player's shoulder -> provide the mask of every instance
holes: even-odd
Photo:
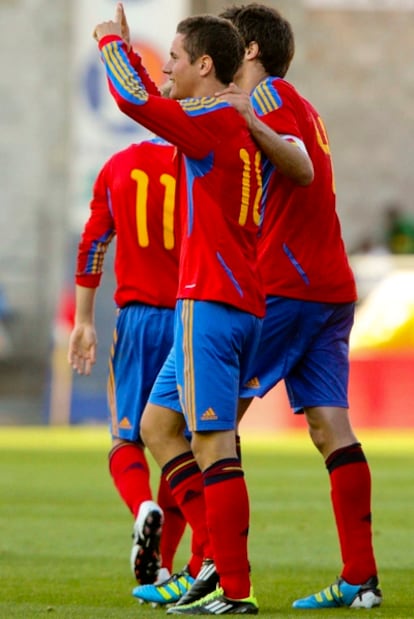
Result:
[[[252,104],[257,114],[261,116],[278,109],[287,104],[298,110],[302,109],[304,114],[318,115],[317,111],[308,99],[301,94],[293,84],[282,78],[272,76],[268,76],[258,84],[251,94]]]
[[[153,135],[148,137],[148,138],[137,144],[132,145],[132,153],[140,153],[143,157],[150,156],[156,156],[160,153],[160,156],[167,156],[175,150],[175,146],[166,140],[156,135]]]
[[[132,152],[134,152],[135,146],[140,146],[133,143],[126,147],[119,150],[112,154],[107,160],[104,167],[109,167],[118,163],[124,160],[129,157]]]
[[[293,99],[302,100],[302,97],[292,84],[281,78],[272,76],[268,76],[259,83],[254,89],[251,94],[252,103],[257,113],[261,115],[282,107],[285,101]]]
[[[162,152],[166,154],[174,150],[174,146],[164,139],[154,135],[136,143],[132,143],[128,146],[118,151],[111,156],[105,165],[110,166],[122,164],[122,162],[129,161],[132,159],[145,158],[149,156],[156,156],[156,153],[160,153]]]
[[[147,148],[160,147],[170,148],[174,148],[174,146],[164,138],[154,135],[152,135],[142,142],[141,144],[145,145]]]
[[[209,114],[226,109],[232,109],[228,103],[216,97],[201,97],[197,98],[187,98],[179,101],[183,110],[190,116],[197,116]]]

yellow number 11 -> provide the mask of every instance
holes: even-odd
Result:
[[[137,183],[136,200],[136,215],[137,237],[139,246],[144,247],[148,247],[150,241],[148,233],[148,227],[147,220],[149,179],[148,174],[138,169],[132,169],[130,176]],[[174,247],[175,242],[174,235],[174,216],[175,194],[175,186],[176,182],[174,177],[168,174],[162,174],[159,178],[159,182],[164,188],[163,211],[163,237],[165,249],[170,250]]]

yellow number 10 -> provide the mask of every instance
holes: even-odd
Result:
[[[249,154],[245,149],[240,149],[240,157],[243,163],[242,193],[241,208],[239,218],[239,225],[245,225],[247,220],[248,209],[250,202],[250,180],[251,168],[252,166]],[[258,186],[253,206],[253,220],[256,225],[259,225],[260,221],[260,211],[262,192],[261,161],[261,151],[256,151],[254,163],[254,168]]]
[[[331,165],[332,171],[332,190],[335,195],[335,181],[334,174],[332,166],[331,153],[329,144],[326,130],[323,122],[321,118],[317,117],[314,121],[315,130],[318,144],[325,154],[329,157]]]

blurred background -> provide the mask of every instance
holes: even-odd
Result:
[[[0,3],[0,16],[3,27],[0,48],[2,56],[0,126],[1,243],[0,248],[0,425],[75,424],[105,424],[107,360],[114,322],[112,255],[107,255],[105,275],[98,295],[97,322],[99,341],[98,361],[91,377],[74,376],[66,360],[67,342],[72,320],[75,258],[80,233],[88,214],[92,184],[99,169],[113,152],[145,137],[146,132],[120,114],[109,94],[92,32],[96,23],[113,17],[116,1],[4,0]],[[414,417],[410,407],[414,392],[414,0],[266,0],[265,4],[277,8],[291,21],[296,37],[296,55],[287,77],[319,110],[328,129],[335,166],[338,210],[344,238],[356,274],[360,298],[352,340],[350,394],[353,425],[364,427],[413,427]],[[123,1],[131,27],[133,41],[158,85],[163,83],[161,68],[167,56],[177,21],[190,14],[217,12],[235,2],[206,0],[127,0]],[[256,405],[256,415],[246,416],[246,426],[277,429],[303,424],[290,414],[282,385]]]

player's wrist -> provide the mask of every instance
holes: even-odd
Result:
[[[98,45],[100,50],[108,44],[113,42],[115,41],[119,41],[123,42],[123,38],[118,35],[114,34],[108,34],[101,37],[98,41]]]

